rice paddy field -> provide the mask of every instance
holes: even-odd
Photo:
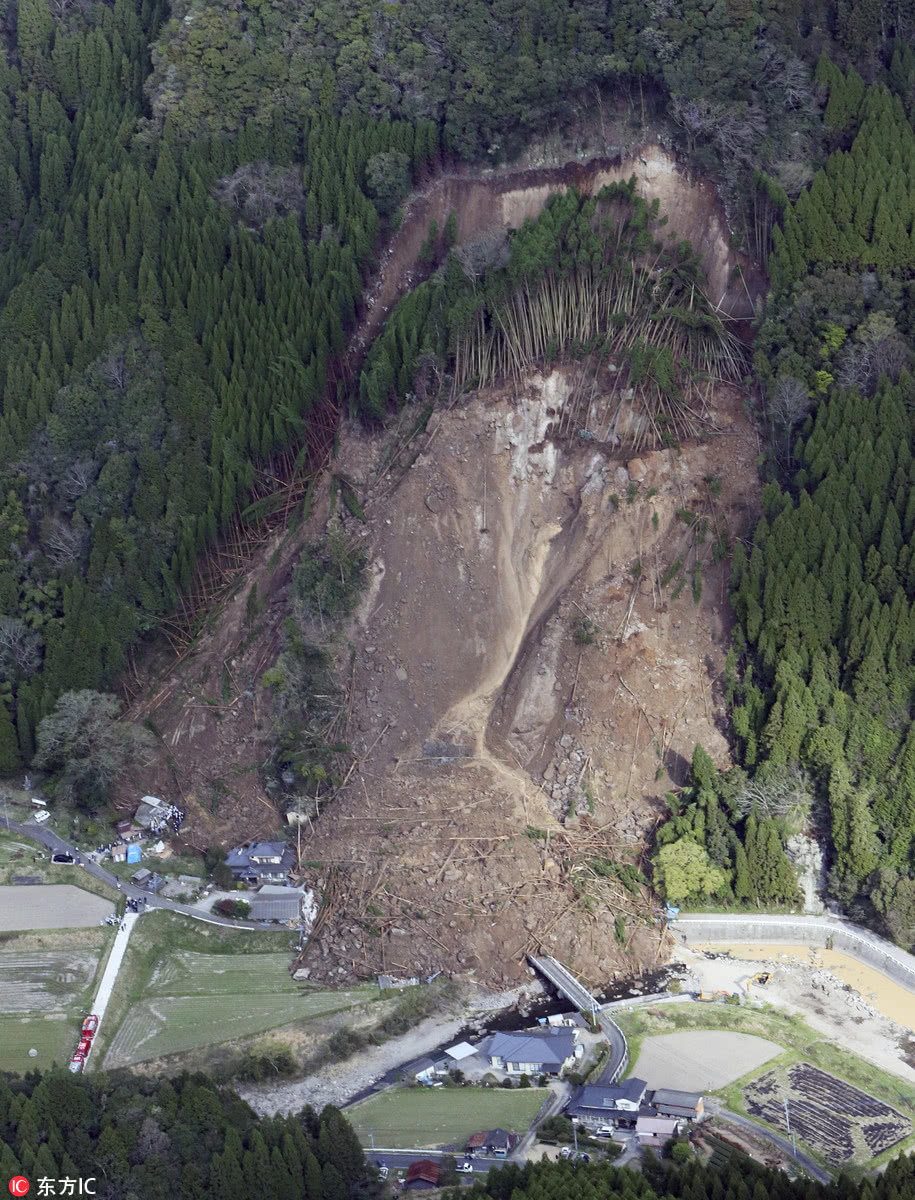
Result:
[[[293,981],[288,971],[292,957],[289,931],[249,931],[202,924],[174,913],[159,911],[145,915],[134,927],[101,1036],[102,1062],[106,1069],[128,1066],[254,1037],[273,1029],[303,1027],[339,1012],[355,1009],[374,1001],[380,994],[376,987],[366,986],[343,991],[322,991]]]
[[[62,1066],[69,1060],[77,1041],[81,1019],[89,1012],[101,963],[111,937],[109,931],[98,928],[92,930],[65,930],[36,934],[5,934],[0,947],[0,1069],[21,1072],[35,1068],[49,1069],[55,1062]]]

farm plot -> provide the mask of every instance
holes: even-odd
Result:
[[[29,886],[0,886],[0,931],[89,927],[98,925],[101,920],[113,912],[113,906],[110,901],[70,884]]]
[[[95,974],[99,956],[97,952],[86,950],[19,952],[5,951],[0,953],[0,1013],[45,1013],[64,1010],[75,1004],[92,982]]]
[[[171,955],[156,966],[147,989],[147,995],[176,996],[203,996],[269,993],[299,994],[301,989],[288,974],[289,953],[259,953],[233,956],[226,954],[200,954],[180,951]]]
[[[274,975],[269,977],[271,983],[279,986],[231,994],[217,992],[206,995],[174,995],[140,1001],[130,1009],[112,1042],[103,1065],[110,1069],[256,1034],[284,1025],[343,1010],[366,1002],[366,990],[303,993],[285,988]],[[244,958],[270,958],[283,956],[255,955]],[[224,960],[229,956],[213,956]]]
[[[884,1102],[805,1062],[768,1072],[745,1087],[743,1093],[749,1113],[786,1132],[785,1099],[788,1101],[791,1130],[832,1163],[866,1162],[912,1134],[911,1121]]]

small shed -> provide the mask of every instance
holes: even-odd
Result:
[[[299,917],[301,909],[301,894],[294,890],[291,895],[283,897],[274,895],[262,896],[258,894],[250,899],[250,919],[257,921],[269,921],[286,923],[296,921]]]
[[[409,1165],[406,1176],[404,1188],[411,1190],[428,1190],[438,1187],[440,1176],[440,1167],[438,1163],[432,1160],[418,1160]]]
[[[146,868],[141,868],[131,876],[131,882],[137,886],[146,886],[152,876],[152,872]]]
[[[670,1089],[656,1089],[651,1101],[660,1115],[695,1120],[703,1114],[704,1108],[704,1098],[701,1094]]]
[[[655,1117],[640,1115],[636,1125],[636,1132],[639,1144],[643,1146],[658,1147],[664,1146],[670,1139],[677,1136],[680,1132],[681,1122],[677,1118],[665,1117]]]
[[[111,853],[111,858],[112,862],[126,862],[128,846],[124,844],[116,844],[112,846]]]

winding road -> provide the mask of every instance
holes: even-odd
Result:
[[[164,898],[155,896],[145,889],[126,882],[85,856],[84,852],[62,838],[54,831],[32,821],[24,823],[13,822],[4,814],[0,826],[43,845],[53,853],[68,853],[81,858],[78,867],[129,898],[145,900],[145,910],[164,909],[176,912],[206,923],[220,925],[236,929],[240,928],[252,930],[261,928],[258,923],[228,918],[202,912],[198,909]]]

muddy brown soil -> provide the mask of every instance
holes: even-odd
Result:
[[[341,446],[340,467],[375,499],[359,531],[372,559],[373,583],[352,631],[352,740],[359,762],[353,777],[308,841],[309,886],[335,874],[334,916],[301,960],[317,979],[340,971],[427,974],[445,968],[504,985],[524,977],[524,953],[545,949],[595,983],[653,964],[663,952],[645,888],[627,890],[605,875],[617,864],[638,864],[652,827],[668,810],[663,794],[681,781],[697,742],[723,766],[728,760],[721,679],[728,630],[727,561],[715,561],[714,539],[743,535],[756,503],[756,437],[737,391],[722,388],[715,396],[716,437],[628,461],[580,439],[557,447],[544,434],[574,386],[573,372],[558,371],[507,391],[484,393],[436,418],[421,451],[393,493],[388,482],[373,483],[384,441],[351,430]],[[708,514],[709,530],[701,541],[688,515]]]

